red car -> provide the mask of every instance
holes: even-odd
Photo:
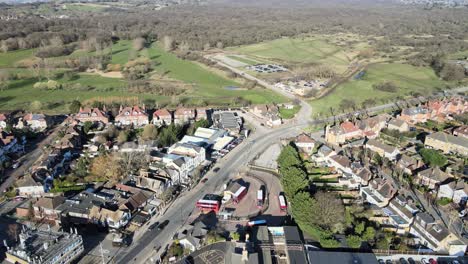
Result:
[[[206,178],[205,178],[201,180],[201,183],[206,183],[208,179]]]
[[[437,261],[431,258],[430,260],[429,258],[429,263],[432,264],[437,264]]]

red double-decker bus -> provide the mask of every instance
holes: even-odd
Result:
[[[220,207],[220,202],[217,200],[213,200],[201,199],[197,201],[196,206],[198,208],[202,211],[204,212],[208,212],[213,211],[216,213],[219,211]]]
[[[284,195],[279,195],[279,201],[280,209],[283,211],[287,210],[287,205]]]

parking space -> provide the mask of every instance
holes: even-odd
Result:
[[[276,64],[257,64],[259,65],[255,65],[246,67],[248,70],[252,70],[257,72],[260,73],[270,73],[283,72],[288,70],[284,67],[280,65]]]
[[[257,207],[257,192],[263,184],[256,179],[247,176],[242,178],[249,184],[247,193],[239,203],[235,205],[232,201],[225,204],[226,208],[230,208],[235,209],[233,216],[236,217],[248,217],[252,215],[255,215],[259,213],[261,209]]]

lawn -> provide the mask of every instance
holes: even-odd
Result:
[[[292,63],[325,63],[329,65],[332,65],[340,71],[344,71],[347,67],[352,56],[348,54],[340,47],[328,42],[326,38],[316,37],[309,37],[307,38],[283,38],[251,45],[242,46],[233,48],[228,48],[227,50],[253,57],[251,58],[261,58],[275,60],[279,62]]]
[[[166,74],[171,78],[183,81],[188,84],[192,84],[193,89],[186,94],[192,98],[212,99],[217,98],[229,98],[242,97],[256,104],[272,102],[284,102],[285,98],[269,90],[263,89],[241,90],[229,90],[224,88],[227,86],[243,86],[235,81],[232,81],[214,73],[192,62],[186,60],[182,60],[172,53],[166,52],[158,45],[154,44],[147,51],[149,57],[159,64],[156,67],[156,71],[162,74]]]
[[[299,106],[294,106],[294,108],[290,109],[288,109],[284,107],[280,107],[279,112],[281,118],[284,119],[289,119],[294,118],[295,115],[299,112],[300,108]]]
[[[64,88],[59,90],[42,90],[33,88],[34,83],[38,81],[32,76],[32,72],[27,69],[13,68],[16,62],[33,56],[32,50],[24,50],[16,52],[0,53],[0,68],[8,68],[9,72],[21,74],[22,79],[10,81],[8,88],[0,92],[0,110],[29,109],[31,101],[39,101],[43,103],[43,107],[50,112],[58,112],[66,110],[66,104],[75,99],[81,100],[96,99],[110,97],[123,97],[136,96],[141,99],[151,98],[165,103],[170,102],[171,98],[150,93],[131,94],[126,91],[127,81],[120,79],[103,77],[95,74],[81,73],[71,80],[60,78],[56,80],[64,85]],[[180,59],[175,55],[165,51],[155,44],[148,48],[136,53],[137,56],[149,58],[155,62],[155,71],[172,79],[179,80],[193,87],[180,96],[180,102],[192,104],[199,104],[224,105],[238,102],[236,98],[243,98],[255,104],[277,102],[284,102],[285,98],[269,90],[259,88],[250,90],[229,90],[224,88],[228,86],[243,86],[239,84],[200,66],[193,62]],[[112,46],[112,64],[125,64],[131,56],[132,41],[120,41]],[[95,54],[82,50],[78,50],[69,55],[55,58],[57,60]]]
[[[415,67],[410,65],[393,63],[394,64],[381,63],[370,66],[361,80],[352,79],[336,87],[334,91],[328,95],[324,97],[310,102],[313,108],[314,114],[320,113],[329,115],[331,106],[335,111],[339,108],[340,102],[344,99],[349,99],[354,100],[359,108],[365,99],[373,99],[378,103],[386,102],[399,96],[403,96],[410,95],[411,92],[426,94],[440,88],[446,87],[447,83],[439,79],[431,68],[425,67]],[[393,93],[376,90],[373,87],[374,84],[378,84],[385,81],[390,81],[396,84],[400,88],[397,92]]]
[[[22,50],[12,51],[5,53],[0,52],[0,68],[10,68],[15,67],[15,64],[20,61],[27,58],[33,57],[34,51],[33,49],[26,49]]]

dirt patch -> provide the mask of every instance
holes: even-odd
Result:
[[[99,70],[95,70],[96,69],[92,70],[88,70],[87,72],[92,73],[94,73],[99,75],[103,77],[112,78],[117,78],[122,79],[123,77],[123,76],[122,72],[118,71],[114,71],[104,72]]]

